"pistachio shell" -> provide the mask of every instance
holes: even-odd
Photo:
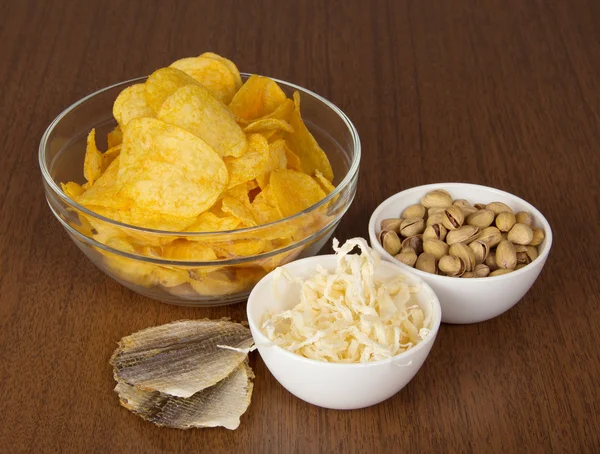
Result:
[[[500,268],[495,270],[490,273],[489,277],[492,277],[507,274],[514,271],[513,269],[504,268]]]
[[[423,240],[423,248],[424,252],[430,253],[435,256],[435,258],[439,260],[443,256],[448,254],[449,246],[443,241],[435,239]]]
[[[532,231],[533,235],[532,239],[529,243],[530,246],[537,246],[542,243],[545,237],[545,233],[543,229],[539,228],[533,228]]]
[[[490,273],[490,269],[487,265],[483,264],[478,264],[473,271],[476,277],[487,277]]]
[[[479,210],[486,209],[486,204],[477,203],[473,205],[475,206],[474,207],[478,209]]]
[[[388,219],[384,219],[381,223],[381,231],[386,230],[393,231],[397,233],[401,232],[400,231],[400,226],[402,222],[402,219],[392,218]]]
[[[526,245],[530,244],[533,239],[533,233],[532,229],[528,226],[524,224],[517,223],[512,227],[508,233],[507,238],[510,241],[515,244]]]
[[[464,219],[464,215],[462,211],[458,206],[452,206],[447,208],[444,212],[443,220],[442,222],[444,227],[445,227],[449,230],[454,230],[462,226]]]
[[[444,213],[446,208],[442,207],[432,207],[427,210],[427,215],[430,216],[437,214],[442,214]]]
[[[456,199],[453,203],[454,206],[458,206],[461,210],[462,211],[465,218],[469,216],[469,215],[478,211],[477,209],[466,200],[464,199]]]
[[[529,264],[531,261],[529,257],[527,256],[526,252],[518,252],[516,253],[517,259],[517,264]]]
[[[424,220],[420,218],[409,218],[402,221],[400,228],[400,233],[405,237],[409,237],[417,234],[421,234],[424,230],[425,224]]]
[[[501,202],[493,202],[486,205],[486,209],[488,209],[492,211],[497,215],[502,212],[508,212],[512,213],[513,212],[511,208],[507,205]]]
[[[455,230],[449,231],[446,237],[446,241],[448,245],[452,245],[458,243],[469,243],[477,238],[479,232],[479,228],[471,225],[465,225]]]
[[[401,243],[400,239],[397,234],[393,231],[382,231],[380,235],[380,240],[383,247],[386,252],[393,256],[397,254],[401,248]]]
[[[452,205],[452,198],[447,191],[441,190],[433,190],[424,195],[421,200],[421,204],[427,208],[436,207],[448,207]]]
[[[466,272],[460,277],[465,278],[473,278],[477,277],[474,272],[470,271],[468,272]]]
[[[489,251],[489,247],[486,242],[479,240],[475,240],[468,245],[472,249],[476,259],[476,263],[480,264],[484,262],[488,255]]]
[[[467,217],[467,224],[477,226],[475,227],[484,228],[490,226],[494,220],[495,214],[491,210],[483,209],[475,212],[471,214]]]
[[[532,227],[533,221],[533,220],[532,216],[528,213],[524,211],[520,211],[515,215],[516,219],[516,222],[519,223],[527,225],[531,227]]]
[[[441,257],[438,264],[439,270],[451,277],[460,276],[465,273],[465,265],[462,259],[458,257],[449,255],[444,255],[446,256]]]
[[[476,265],[476,260],[473,252],[470,247],[463,243],[457,243],[450,246],[448,254],[462,259],[465,265],[465,271],[472,271]]]
[[[446,228],[440,224],[435,224],[431,225],[428,225],[425,229],[423,233],[423,241],[430,239],[444,240],[446,236],[447,232]]]
[[[486,242],[490,248],[490,249],[499,244],[502,239],[502,234],[495,226],[491,226],[485,228],[481,230],[477,238],[478,239]]]
[[[429,214],[426,221],[426,225],[442,224],[443,220],[443,212],[437,212],[439,213]]]
[[[496,249],[496,261],[499,268],[503,268],[514,269],[517,263],[517,254],[514,245],[509,241],[505,240],[500,242]]]
[[[423,251],[423,235],[419,234],[406,238],[402,243],[402,249],[411,248],[415,251],[417,255],[421,254]]]
[[[415,204],[411,205],[405,209],[402,213],[401,217],[405,219],[410,218],[419,218],[423,219],[425,217],[426,213],[426,209],[423,205],[419,203],[420,204]]]
[[[491,271],[498,269],[498,266],[496,262],[496,255],[495,251],[491,251],[493,252],[489,252],[488,256],[485,261],[485,264],[489,267]]]
[[[538,256],[538,251],[536,247],[532,246],[527,246],[527,250],[526,253],[530,260],[530,261],[534,261]]]
[[[437,266],[436,259],[431,253],[424,252],[419,255],[414,268],[430,273],[435,274],[437,273]]]
[[[495,223],[497,228],[502,232],[509,232],[516,222],[516,218],[515,215],[509,212],[500,212],[496,217]]]
[[[407,248],[402,248],[401,252],[395,256],[397,260],[409,266],[413,267],[417,260],[417,255],[414,249],[410,247],[405,247]]]

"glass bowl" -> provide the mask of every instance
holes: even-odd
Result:
[[[333,104],[316,94],[290,83],[274,79],[289,97],[297,90],[301,93],[303,121],[329,157],[334,173],[334,190],[318,203],[301,212],[278,221],[250,228],[215,232],[177,232],[154,230],[120,223],[93,212],[70,199],[61,189],[60,183],[70,181],[84,183],[83,166],[87,135],[92,128],[96,128],[96,137],[102,138],[117,125],[112,115],[113,101],[126,86],[146,81],[141,77],[102,89],[71,105],[52,122],[43,135],[39,149],[39,163],[42,173],[47,201],[52,212],[75,243],[93,263],[112,278],[129,288],[147,297],[174,304],[192,306],[214,306],[245,301],[254,285],[265,275],[277,267],[296,259],[315,255],[329,239],[355,197],[361,149],[357,131],[346,115]],[[165,245],[181,243],[193,260],[173,260],[163,258],[155,252]],[[204,256],[193,253],[196,247],[200,250],[208,248],[227,253],[219,259],[195,260]],[[134,249],[123,247],[120,238],[127,238],[127,243],[139,246]],[[98,144],[100,149],[107,149],[101,138]],[[241,74],[244,81],[251,75]]]

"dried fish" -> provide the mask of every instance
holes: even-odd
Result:
[[[230,375],[244,360],[248,356],[244,349],[251,348],[253,341],[249,329],[242,325],[225,320],[204,320],[179,321],[143,330],[123,338],[110,361],[114,368],[114,376],[117,382],[146,390],[152,390],[178,397],[187,398],[204,389],[213,386]],[[227,346],[243,350],[237,351],[218,346]]]
[[[204,389],[187,398],[176,397],[156,391],[147,391],[127,384],[123,382],[118,382],[115,390],[119,395],[121,404],[144,419],[161,426],[182,429],[222,426],[233,431],[240,425],[240,417],[249,406],[253,389],[252,379],[255,376],[245,360],[229,376],[210,387]]]

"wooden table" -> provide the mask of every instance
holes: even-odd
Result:
[[[137,453],[162,452],[299,452],[600,452],[600,403],[599,193],[600,119],[600,2],[592,0],[382,1],[153,1],[1,0],[0,5],[0,210],[0,453],[67,452]],[[336,232],[337,237],[366,236],[368,216],[381,200],[402,189],[431,182],[466,181],[497,187],[525,198],[545,213],[554,230],[555,243],[547,265],[533,288],[515,308],[494,320],[470,326],[443,325],[430,357],[415,379],[395,397],[372,408],[346,412],[321,409],[298,400],[278,385],[256,353],[250,362],[257,376],[252,403],[238,430],[214,429],[180,431],[155,427],[119,406],[108,360],[119,338],[142,328],[184,318],[220,317],[245,318],[244,305],[207,309],[175,307],[138,296],[105,276],[77,250],[46,206],[37,161],[37,146],[48,123],[69,104],[102,87],[150,72],[178,58],[194,55],[210,50],[233,59],[243,71],[266,74],[304,86],[328,98],[348,114],[361,134],[363,157],[358,195]]]

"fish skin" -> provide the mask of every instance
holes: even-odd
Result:
[[[204,389],[212,386],[225,378],[244,361],[248,354],[218,347],[216,345],[225,345],[242,349],[249,348],[253,343],[250,331],[247,327],[225,320],[204,320],[184,320],[142,330],[125,337],[121,340],[110,361],[114,368],[115,380],[140,389],[152,390],[178,397],[187,398]]]

